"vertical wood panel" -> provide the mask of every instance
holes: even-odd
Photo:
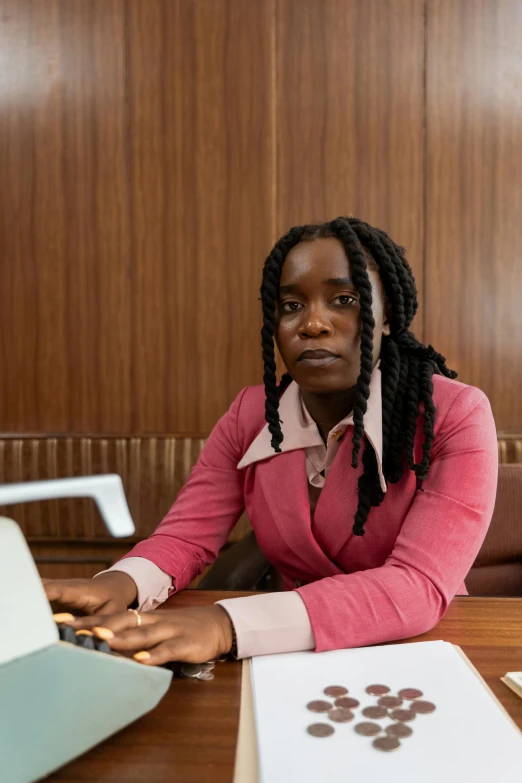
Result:
[[[127,229],[125,195],[125,122],[124,0],[0,0],[0,218],[1,242],[0,265],[0,346],[2,369],[0,376],[0,431],[125,431],[129,424],[129,374]]]
[[[295,224],[327,220],[351,213],[388,231],[397,242],[405,246],[421,293],[422,287],[423,223],[423,106],[424,30],[423,0],[277,0],[277,95],[278,167],[277,222],[278,234]],[[420,335],[422,323],[415,321],[416,333]]]
[[[428,8],[428,115],[427,328],[427,338],[448,357],[450,365],[459,371],[460,379],[483,389],[491,400],[498,428],[510,433],[522,430],[522,309],[521,305],[522,281],[522,2],[518,0],[431,0]]]
[[[271,55],[274,4],[269,0],[147,0],[128,0],[128,25],[133,334],[132,367],[133,395],[133,428],[138,431],[208,432],[242,386],[261,380],[259,288],[262,266],[273,236],[273,147]]]

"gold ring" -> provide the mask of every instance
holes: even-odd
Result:
[[[138,611],[135,609],[133,609],[129,608],[128,611],[134,613],[137,619],[137,627],[141,626],[142,622],[142,618]]]

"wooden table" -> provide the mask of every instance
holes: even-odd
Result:
[[[49,781],[101,783],[207,783],[227,783],[232,782],[239,713],[241,663],[216,664],[215,680],[208,682],[185,679],[176,679],[165,697],[155,710],[50,777]],[[442,639],[460,645],[516,723],[522,730],[522,700],[498,679],[509,671],[522,671],[522,598],[488,598],[456,597],[442,621],[431,631],[410,641]],[[169,606],[207,605],[225,597],[235,597],[245,593],[217,593],[191,590],[174,597],[168,601]]]

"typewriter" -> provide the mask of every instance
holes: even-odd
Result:
[[[0,780],[4,783],[31,783],[49,774],[154,708],[168,689],[173,673],[165,668],[143,666],[122,656],[111,654],[107,646],[77,637],[71,630],[57,627],[35,565],[23,535],[15,521],[0,516]],[[89,477],[0,486],[0,505],[48,498],[90,496],[94,498],[109,531],[116,536],[130,536],[134,529],[119,476],[93,476]]]

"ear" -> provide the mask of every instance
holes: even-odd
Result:
[[[389,336],[391,332],[391,328],[390,324],[388,320],[385,320],[383,324],[382,332],[383,336]]]

